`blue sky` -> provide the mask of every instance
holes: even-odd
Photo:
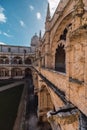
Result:
[[[57,6],[59,1],[57,0],[0,0],[0,43],[5,44],[12,45],[16,45],[29,46],[32,37],[35,33],[39,34],[40,29],[43,33],[44,32],[44,28],[45,24],[44,24],[46,16],[47,6],[48,1],[50,4],[51,16],[55,10],[56,6]]]

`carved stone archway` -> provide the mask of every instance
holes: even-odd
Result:
[[[28,77],[32,77],[32,73],[30,68],[26,68],[25,71],[25,77],[27,78]]]

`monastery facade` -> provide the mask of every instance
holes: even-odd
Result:
[[[49,3],[47,13],[45,25],[45,31],[44,36],[39,38],[40,43],[39,44],[36,48],[36,58],[33,64],[33,72],[36,74],[33,74],[34,79],[34,83],[37,88],[38,97],[39,101],[38,109],[39,115],[44,121],[47,116],[47,118],[51,125],[53,130],[87,130],[87,1],[85,0],[60,0],[60,2],[52,18],[51,19],[50,14]]]
[[[53,130],[87,130],[87,0],[61,0],[52,18],[50,16],[50,8],[48,3],[48,7],[45,25],[45,32],[42,38],[41,34],[40,32],[39,38],[35,38],[38,36],[34,36],[31,41],[31,47],[22,47],[4,46],[0,45],[0,79],[5,78],[22,78],[27,75],[28,69],[31,68],[32,70],[33,81],[35,88],[35,92],[38,96],[38,115],[40,119],[49,121]]]

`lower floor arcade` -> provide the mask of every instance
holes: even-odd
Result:
[[[8,68],[0,68],[0,79],[4,79],[15,78],[24,78],[24,77],[29,75],[30,71],[30,69],[29,68],[25,68],[21,67],[23,68],[19,67],[21,68],[17,67],[11,67],[13,68],[10,67]]]

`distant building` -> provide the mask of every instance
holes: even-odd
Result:
[[[0,79],[18,78],[22,78],[25,77],[28,70],[29,66],[31,66],[32,62],[34,61],[35,55],[35,49],[36,45],[38,42],[38,36],[35,34],[31,40],[31,45],[30,47],[20,46],[3,45],[0,45]]]

